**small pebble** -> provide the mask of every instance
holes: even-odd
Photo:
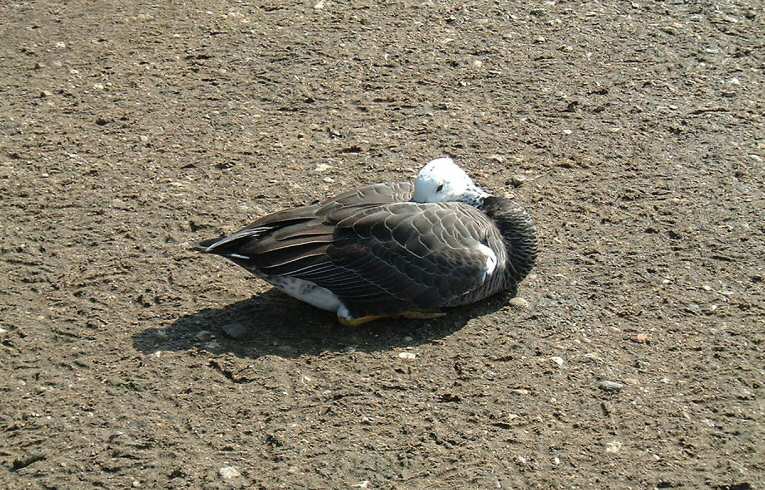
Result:
[[[514,187],[519,187],[521,186],[528,180],[526,176],[520,175],[513,175],[511,178],[511,182]]]
[[[603,390],[609,392],[618,392],[623,389],[624,385],[620,383],[612,381],[605,380],[598,383],[598,387]]]
[[[606,444],[606,452],[609,453],[615,453],[619,452],[623,444],[624,443],[622,443],[618,441],[611,441]]]
[[[525,299],[520,297],[513,297],[509,302],[510,305],[514,307],[519,308],[528,309],[530,305],[529,306],[529,302]]]
[[[326,183],[333,183],[334,181],[335,180],[331,177],[326,177],[322,180]]]
[[[233,322],[222,326],[222,329],[226,335],[235,339],[243,338],[248,334],[249,330],[245,325],[239,322]]]
[[[564,360],[560,357],[554,356],[556,357],[551,357],[551,359],[554,363],[560,367],[562,367],[564,363]]]
[[[402,352],[398,354],[399,358],[407,360],[413,360],[417,357],[415,353],[407,352]]]
[[[0,334],[4,334],[8,332],[9,331],[1,327],[0,328]]]
[[[326,164],[318,164],[314,169],[314,171],[320,173],[328,170],[334,168],[330,165]]]
[[[641,333],[631,337],[632,341],[637,343],[644,344],[650,343],[650,338],[647,334]]]
[[[685,311],[696,314],[700,312],[701,310],[701,306],[697,304],[693,303],[689,303],[685,308]]]
[[[227,480],[236,478],[242,476],[238,469],[232,466],[224,466],[219,469],[219,474],[222,478]]]
[[[132,482],[132,486],[135,488],[140,488],[141,486],[141,482],[137,480],[133,480]]]

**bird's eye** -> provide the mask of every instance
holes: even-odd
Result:
[[[437,187],[436,192],[441,192],[444,186],[444,184],[441,184]]]

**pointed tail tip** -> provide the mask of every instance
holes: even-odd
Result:
[[[210,239],[201,241],[196,243],[191,246],[191,250],[193,250],[204,253],[214,253],[214,249],[209,248],[221,239],[219,238]]]

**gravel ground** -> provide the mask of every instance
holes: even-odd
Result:
[[[377,1],[239,2],[231,0],[132,2],[71,0],[0,3],[0,366],[0,488],[682,488],[751,489],[765,486],[763,405],[765,145],[763,87],[765,12],[760,2],[493,2]],[[365,183],[412,179],[424,161],[451,154],[486,188],[522,201],[538,222],[541,251],[538,267],[512,302],[499,297],[431,321],[382,321],[357,330],[338,326],[333,316],[287,298],[225,261],[187,251],[189,242],[236,229],[264,213],[322,198]]]

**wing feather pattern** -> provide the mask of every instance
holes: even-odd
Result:
[[[413,188],[409,183],[376,184],[344,193],[324,202],[268,215],[230,236],[201,243],[198,249],[225,256],[262,277],[285,276],[307,280],[333,291],[354,315],[395,313],[407,308],[433,309],[458,303],[460,298],[484,286],[486,257],[478,245],[497,241],[499,232],[487,217],[473,207],[459,203],[420,204],[409,202]]]

